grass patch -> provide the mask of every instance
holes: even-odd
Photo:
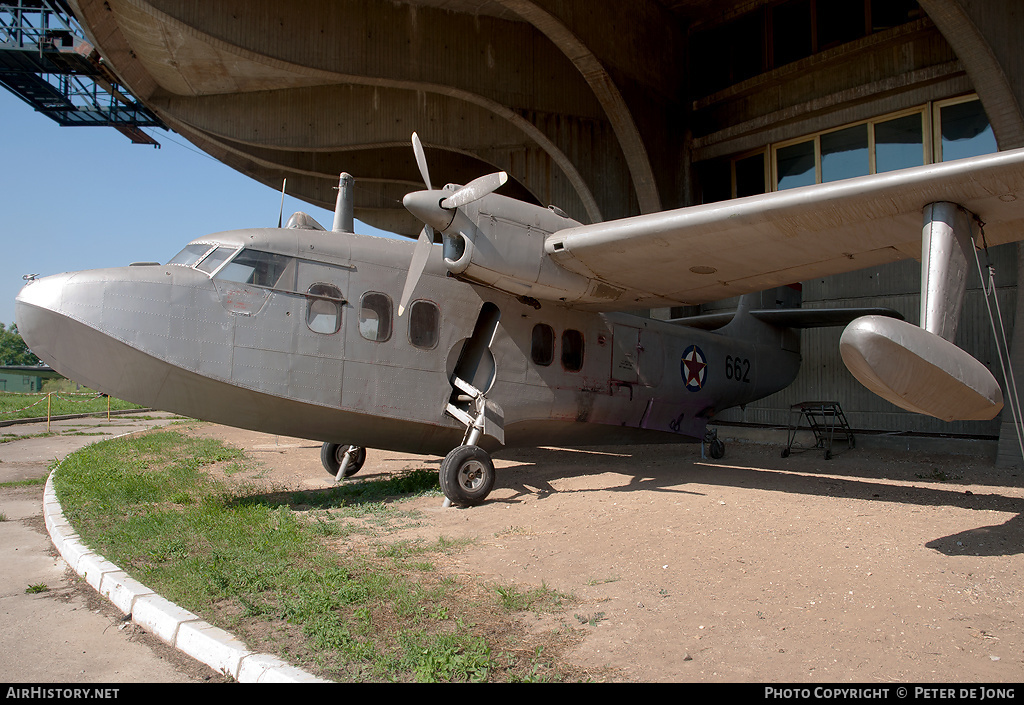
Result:
[[[386,480],[353,482],[318,492],[270,492],[217,479],[231,468],[256,466],[239,451],[217,442],[165,430],[103,442],[69,455],[54,475],[55,488],[66,515],[89,546],[168,599],[241,637],[250,648],[275,654],[308,671],[337,681],[500,681],[579,680],[583,675],[557,661],[557,655],[579,637],[571,628],[537,635],[523,633],[514,613],[526,610],[560,612],[568,598],[545,588],[523,591],[511,585],[494,591],[437,568],[468,544],[445,537],[431,542],[392,539],[388,532],[421,521],[401,500],[438,492],[436,473],[414,469]]]
[[[45,485],[47,479],[45,476],[40,478],[34,478],[0,483],[0,488],[8,488],[23,487]]]

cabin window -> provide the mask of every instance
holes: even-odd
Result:
[[[385,294],[373,292],[368,292],[363,295],[359,312],[359,329],[361,336],[368,340],[379,342],[387,341],[391,335],[392,305],[390,298]]]
[[[439,337],[440,311],[436,305],[429,301],[422,300],[413,302],[410,309],[409,330],[409,339],[413,346],[424,349],[433,349],[437,345]]]
[[[582,369],[584,354],[584,341],[583,334],[576,330],[568,329],[563,332],[562,339],[562,364],[567,371],[576,372]]]
[[[276,287],[281,280],[284,274],[293,263],[293,259],[288,256],[253,250],[243,249],[233,260],[218,271],[215,277],[217,279],[270,288]]]
[[[226,261],[234,254],[237,248],[233,247],[218,247],[200,261],[196,266],[197,269],[211,275]]]
[[[167,263],[170,264],[176,264],[190,267],[197,263],[202,257],[214,247],[212,244],[189,244]]]
[[[310,287],[307,294],[308,304],[306,320],[307,326],[314,332],[330,335],[335,333],[340,329],[342,317],[342,306],[344,302],[342,292],[334,285],[317,283]]]
[[[543,366],[547,366],[551,364],[554,358],[555,336],[553,328],[547,324],[539,323],[534,326],[532,333],[531,356],[534,363]]]

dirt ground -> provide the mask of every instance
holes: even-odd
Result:
[[[451,569],[487,582],[551,587],[579,600],[561,619],[587,635],[569,658],[581,667],[614,669],[626,681],[827,682],[1023,682],[1024,473],[994,469],[988,462],[957,456],[930,456],[857,448],[825,460],[817,450],[781,458],[778,446],[730,442],[722,461],[700,460],[700,446],[663,446],[574,450],[550,448],[505,452],[495,459],[499,478],[487,503],[470,509],[444,508],[436,496],[414,502],[426,518],[419,527],[394,538],[471,537],[473,546],[457,555]],[[319,462],[319,443],[204,425],[199,429],[248,450],[268,468],[267,478],[275,487],[311,490],[333,484]],[[438,468],[438,458],[371,450],[358,478],[370,478],[413,468]]]

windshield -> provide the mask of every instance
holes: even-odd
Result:
[[[222,264],[233,255],[237,248],[233,247],[219,247],[201,260],[196,266],[198,270],[211,274]]]
[[[214,245],[208,244],[190,244],[169,261],[168,264],[176,264],[191,267],[203,257]]]

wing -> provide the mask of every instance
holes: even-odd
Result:
[[[922,208],[933,202],[951,201],[974,213],[984,226],[984,243],[992,245],[1024,239],[1024,149],[955,161],[562,230],[548,236],[544,248],[554,261],[569,270],[625,291],[621,299],[637,307],[703,303],[814,278],[856,270],[906,258],[921,258]]]

